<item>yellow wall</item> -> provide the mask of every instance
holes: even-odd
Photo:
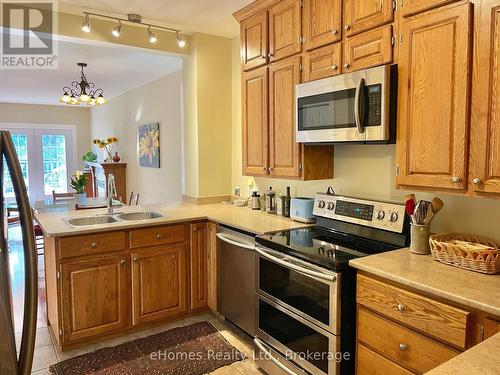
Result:
[[[262,191],[272,186],[274,190],[284,191],[287,186],[291,186],[293,195],[313,196],[315,192],[324,192],[329,185],[333,186],[337,193],[374,199],[402,201],[408,192],[395,189],[395,145],[351,145],[335,145],[335,156],[334,179],[330,180],[301,182],[296,181],[265,178],[250,179]],[[434,196],[438,196],[444,201],[445,206],[433,223],[432,231],[437,232],[456,231],[473,233],[500,239],[500,200],[474,198],[446,195],[439,193],[416,193],[417,199],[431,200]],[[248,194],[248,184],[249,178],[242,175],[241,124],[241,80],[239,42],[239,38],[232,38],[232,84],[233,126],[232,137],[233,141],[232,160],[232,185],[241,187],[242,195]]]

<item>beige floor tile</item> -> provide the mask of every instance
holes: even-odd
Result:
[[[67,359],[82,355],[88,353],[104,348],[104,343],[99,343],[95,344],[89,345],[79,348],[62,352],[58,350],[56,350],[56,354],[58,359],[58,362],[61,362]]]
[[[242,375],[238,369],[234,365],[226,366],[222,367],[210,373],[210,375]]]
[[[248,375],[261,375],[266,373],[262,372],[254,362],[250,360],[246,360],[233,365],[237,371],[238,370],[241,374]]]
[[[48,369],[43,369],[43,370],[32,372],[32,375],[50,375],[50,373]]]
[[[36,332],[35,349],[36,349],[54,344],[53,343],[49,333],[48,328],[39,328]],[[18,349],[20,348],[22,333],[17,333],[15,337],[16,341],[16,345]]]
[[[50,366],[58,362],[58,359],[56,355],[56,351],[52,345],[51,346],[47,346],[37,349],[35,349],[34,353],[34,357],[32,369],[33,372],[41,370],[46,369]]]

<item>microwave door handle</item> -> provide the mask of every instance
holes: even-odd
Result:
[[[365,129],[364,128],[364,113],[363,108],[365,104],[364,95],[365,79],[361,78],[355,92],[355,108],[354,112],[355,118],[355,122],[359,133],[364,133]]]

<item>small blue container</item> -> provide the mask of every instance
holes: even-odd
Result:
[[[314,202],[314,198],[302,197],[291,198],[290,216],[293,220],[305,223],[313,223],[317,220],[313,214]]]

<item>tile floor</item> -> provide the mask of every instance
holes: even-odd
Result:
[[[248,359],[216,370],[210,375],[244,375],[263,374],[257,367],[253,359],[253,345],[250,337],[233,325],[225,322],[214,314],[208,313],[198,315],[125,336],[108,340],[92,345],[69,351],[60,352],[53,342],[46,322],[45,287],[43,267],[39,267],[39,302],[37,330],[32,374],[41,375],[49,374],[49,366],[61,361],[106,347],[110,347],[142,337],[165,331],[171,328],[188,325],[197,322],[206,320],[213,324],[231,344],[246,355]],[[22,251],[22,243],[19,226],[9,226],[9,255],[14,304],[14,310],[16,333],[16,342],[19,348],[21,339],[22,321],[22,315],[24,300],[24,272]],[[43,256],[38,260],[43,265]]]

